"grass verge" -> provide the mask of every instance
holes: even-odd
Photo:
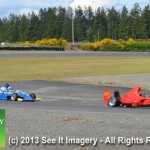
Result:
[[[146,73],[150,72],[150,61],[149,57],[49,57],[45,58],[41,57],[43,58],[0,58],[0,81],[8,81],[29,80],[55,80],[60,78],[90,76],[108,75],[113,74],[118,74],[139,73]]]

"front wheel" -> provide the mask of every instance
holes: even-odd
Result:
[[[29,96],[33,99],[34,99],[35,101],[36,97],[35,93],[30,93]]]
[[[13,101],[17,101],[18,97],[18,94],[17,93],[13,93],[11,96],[11,100]]]
[[[111,97],[108,102],[108,105],[112,107],[116,107],[119,106],[119,99],[115,97]]]

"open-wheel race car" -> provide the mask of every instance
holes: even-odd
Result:
[[[20,91],[22,90],[15,90],[10,87],[8,83],[7,82],[4,86],[0,87],[0,100],[5,100],[20,101],[28,101],[32,102],[38,100],[40,100],[40,98],[36,98],[36,95],[34,93],[26,94],[27,93]]]
[[[148,96],[144,93],[141,93],[141,89],[140,86],[138,86],[132,89],[128,92],[126,93],[122,96],[121,97],[119,91],[113,91],[113,95],[111,95],[112,91],[110,90],[104,90],[103,100],[104,104],[105,104],[112,107],[123,106],[131,107],[146,106],[150,106],[150,96]]]

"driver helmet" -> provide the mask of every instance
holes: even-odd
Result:
[[[5,87],[8,88],[9,86],[8,82],[7,84],[6,82]]]

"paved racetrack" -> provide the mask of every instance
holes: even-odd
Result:
[[[58,51],[60,52],[54,51],[26,51],[28,52],[24,51],[1,51],[0,53],[0,57],[57,57],[61,56],[59,57],[66,56],[150,56],[150,52],[96,52],[74,51]]]
[[[140,113],[145,114],[149,113],[149,108],[120,108],[122,107],[116,108],[112,108],[107,106],[103,104],[102,100],[103,94],[103,90],[106,89],[118,90],[123,94],[129,90],[128,88],[110,87],[101,86],[84,84],[75,84],[59,82],[41,81],[23,81],[19,82],[12,82],[11,84],[14,89],[20,89],[28,93],[32,92],[36,93],[38,97],[42,98],[42,101],[36,102],[18,102],[4,101],[0,101],[0,107],[7,108],[21,108],[45,110],[58,110],[77,111],[98,112],[107,112],[126,113]],[[150,92],[148,91],[143,91],[143,92],[148,94]]]

